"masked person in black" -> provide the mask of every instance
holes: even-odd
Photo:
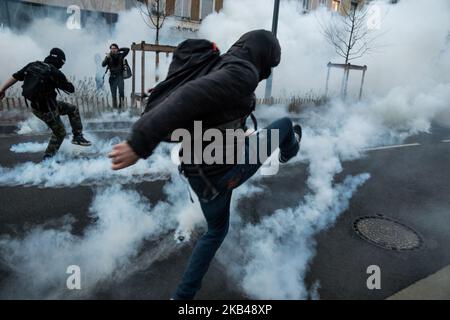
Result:
[[[64,52],[58,48],[53,48],[43,62],[39,61],[30,63],[14,74],[3,85],[0,89],[0,99],[4,98],[7,89],[19,81],[23,81],[23,94],[26,100],[31,102],[31,106],[33,114],[43,121],[52,130],[52,135],[44,155],[44,160],[54,156],[59,149],[66,135],[66,131],[60,115],[68,115],[73,134],[72,143],[77,145],[86,146],[91,146],[90,142],[84,138],[82,133],[83,129],[80,114],[77,107],[62,101],[56,101],[57,94],[56,90],[61,90],[67,93],[72,93],[76,90],[73,85],[60,70],[65,63],[66,58]]]
[[[119,48],[116,43],[110,45],[110,53],[107,55],[102,63],[102,67],[107,67],[110,73],[109,81],[112,97],[113,108],[117,109],[117,106],[120,110],[123,105],[124,101],[124,79],[123,75],[124,67],[124,59],[128,54],[130,50],[129,48]],[[117,103],[117,89],[119,92],[119,106]]]
[[[203,128],[213,128],[226,132],[230,129],[246,129],[245,120],[250,116],[255,106],[255,97],[254,92],[259,82],[270,77],[271,69],[280,63],[281,49],[278,41],[270,31],[257,30],[246,33],[230,48],[226,54],[220,55],[215,45],[207,40],[187,40],[177,47],[169,71],[167,79],[156,86],[150,96],[146,111],[140,119],[134,124],[128,141],[115,146],[109,156],[112,160],[114,170],[118,170],[134,164],[140,158],[148,158],[161,141],[166,141],[168,136],[178,129],[183,129],[192,132],[193,126],[195,135],[195,121],[202,121]],[[230,204],[233,191],[254,175],[265,161],[259,157],[257,162],[251,161],[252,151],[252,139],[257,138],[259,148],[266,147],[270,156],[279,146],[279,162],[283,163],[288,161],[298,153],[302,133],[300,125],[293,125],[289,118],[280,118],[265,128],[245,137],[244,149],[245,153],[243,163],[228,163],[201,161],[197,164],[189,162],[184,156],[180,168],[188,180],[190,185],[197,195],[209,229],[197,242],[181,282],[172,298],[177,299],[193,299],[198,290],[213,258],[228,232],[230,212]],[[224,151],[226,157],[228,148],[225,142]],[[183,141],[183,154],[186,146]],[[204,145],[202,153],[207,149]]]

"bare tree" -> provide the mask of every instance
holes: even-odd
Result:
[[[139,9],[145,23],[151,28],[156,30],[155,44],[159,46],[159,39],[160,31],[162,28],[166,19],[165,8],[165,0],[135,0],[135,6]],[[155,81],[158,82],[159,80],[158,72],[159,62],[159,52],[156,52],[155,67]]]
[[[360,58],[374,50],[374,42],[379,35],[368,27],[368,6],[364,5],[363,1],[359,0],[351,0],[340,6],[341,14],[337,14],[325,23],[321,23],[322,31],[326,39],[333,47],[338,55],[344,59],[344,64],[350,66],[350,61]],[[346,94],[350,68],[344,68],[344,75],[342,85],[342,93],[345,98]]]

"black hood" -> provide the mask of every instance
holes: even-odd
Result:
[[[57,68],[57,69],[61,69],[64,64],[65,64],[66,58],[65,54],[62,49],[57,48],[53,48],[50,52],[49,56],[45,58],[44,62],[47,63],[51,64]]]
[[[242,35],[240,39],[229,49],[226,55],[232,55],[250,62],[255,66],[259,73],[260,81],[268,78],[271,73],[271,68],[275,67],[280,63],[281,55],[281,48],[278,39],[274,36],[272,32],[264,30],[254,30]]]

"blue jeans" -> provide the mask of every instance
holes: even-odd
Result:
[[[119,108],[123,107],[124,97],[124,80],[122,72],[119,73],[110,75],[109,79],[110,89],[111,91],[113,108]],[[117,91],[119,91],[119,104],[117,104]]]
[[[192,188],[199,198],[202,210],[207,222],[208,230],[197,242],[194,248],[187,267],[180,283],[173,297],[176,300],[189,300],[193,299],[197,291],[200,289],[202,280],[207,271],[212,260],[227,234],[229,228],[230,206],[233,189],[237,188],[254,175],[261,166],[262,162],[251,164],[248,157],[246,156],[244,164],[239,164],[234,166],[224,174],[210,177],[209,179],[219,192],[218,196],[211,200],[201,198],[206,185],[200,177],[189,177],[188,179]],[[278,143],[271,145],[271,134],[258,136],[258,143],[267,143],[267,150],[271,153],[279,146],[280,152],[284,159],[290,159],[298,153],[299,149],[299,145],[295,138],[291,120],[288,118],[281,118],[270,125],[266,128],[269,132],[274,129],[279,129],[279,139]],[[249,140],[247,138],[244,145],[247,152],[249,148]]]

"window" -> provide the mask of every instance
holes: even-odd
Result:
[[[340,7],[340,0],[333,0],[332,5],[332,10],[337,11],[339,11]]]
[[[154,0],[149,3],[149,7],[151,4],[151,13],[154,15],[158,15],[158,3],[159,5],[159,11],[161,15],[164,14],[166,5],[166,1],[164,0],[160,0],[158,1]]]
[[[201,19],[204,19],[207,15],[211,14],[214,10],[214,0],[201,0]]]

